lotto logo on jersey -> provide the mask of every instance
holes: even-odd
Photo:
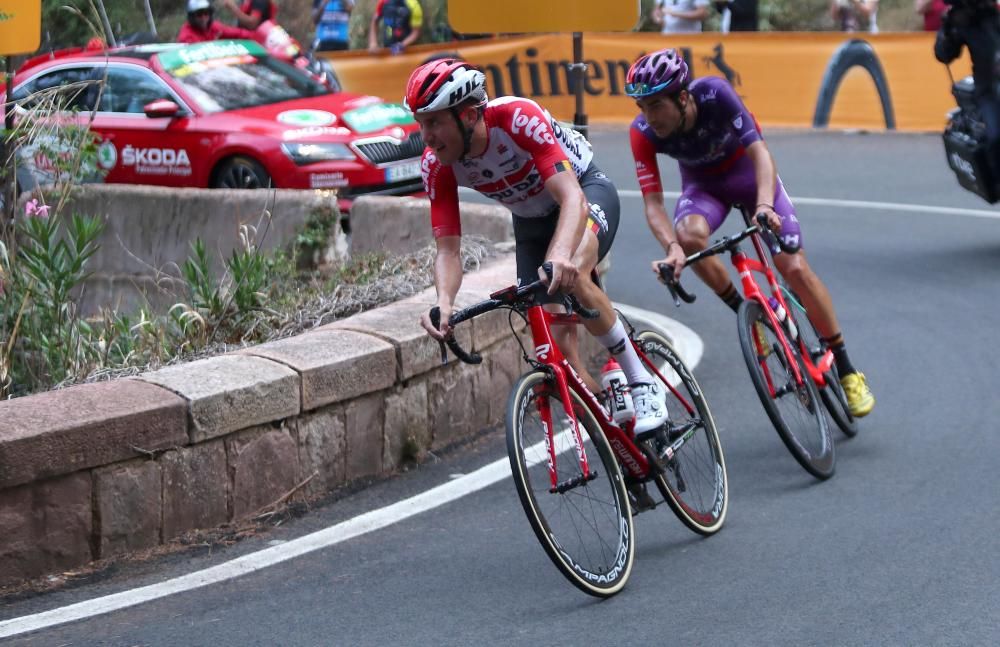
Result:
[[[517,107],[513,115],[511,129],[512,134],[518,135],[523,128],[525,136],[530,138],[540,144],[555,144],[555,141],[545,122],[540,119],[536,116],[529,117],[521,113],[520,107]]]

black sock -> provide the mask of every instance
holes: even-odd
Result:
[[[837,368],[841,377],[857,372],[850,360],[846,348],[842,334],[838,332],[834,335],[830,337],[821,339],[833,353]]]
[[[739,306],[743,302],[743,298],[732,283],[730,283],[723,292],[717,294],[721,300],[735,312],[738,311]]]

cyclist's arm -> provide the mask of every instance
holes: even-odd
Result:
[[[768,214],[768,221],[773,230],[779,229],[781,225],[780,218],[774,210],[774,200],[777,176],[776,169],[773,159],[764,141],[758,140],[747,148],[747,154],[753,162],[757,186],[757,203],[754,213],[764,212]]]
[[[421,323],[431,336],[440,339],[450,331],[447,322],[453,309],[456,297],[462,283],[463,269],[460,250],[461,230],[457,181],[450,167],[441,165],[432,151],[426,149],[421,160],[422,179],[431,204],[430,209],[432,232],[436,242],[437,250],[434,265],[434,279],[437,292],[437,305],[441,311],[441,329],[433,327],[426,312],[421,319]]]
[[[587,201],[573,170],[566,170],[555,174],[545,181],[545,187],[560,206],[558,222],[548,249],[546,260],[552,262],[554,275],[549,291],[553,294],[560,286],[567,291],[571,291],[575,282],[576,269],[572,264],[572,258],[583,237],[587,218]]]
[[[666,253],[666,258],[652,261],[653,273],[658,275],[658,265],[662,263],[673,265],[675,269],[675,277],[679,277],[684,264],[685,256],[673,230],[669,215],[666,210],[656,157],[656,151],[652,144],[642,133],[637,119],[630,129],[630,140],[637,177],[643,197],[645,215],[649,228]]]

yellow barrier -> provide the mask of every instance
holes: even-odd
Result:
[[[584,58],[589,66],[584,84],[586,112],[591,122],[629,122],[637,113],[633,102],[623,94],[624,77],[630,63],[642,53],[668,46],[679,48],[693,68],[695,76],[715,75],[728,77],[759,121],[765,126],[818,127],[939,131],[944,125],[946,112],[954,106],[947,69],[933,58],[933,33],[854,34],[822,33],[691,34],[672,37],[646,33],[615,34],[587,33],[584,38]],[[572,60],[572,38],[568,33],[459,42],[415,48],[400,56],[371,56],[352,53],[329,56],[346,90],[377,95],[392,101],[400,101],[411,69],[439,51],[454,52],[485,70],[491,97],[509,94],[531,97],[550,110],[555,117],[570,121],[574,112],[573,84],[567,66]],[[956,79],[971,72],[967,56],[952,66]]]

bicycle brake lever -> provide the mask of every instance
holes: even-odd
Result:
[[[433,306],[428,314],[432,324],[436,329],[440,330],[441,315],[439,306]],[[448,361],[447,349],[444,340],[438,340],[441,356],[441,361],[442,365],[446,365]]]

